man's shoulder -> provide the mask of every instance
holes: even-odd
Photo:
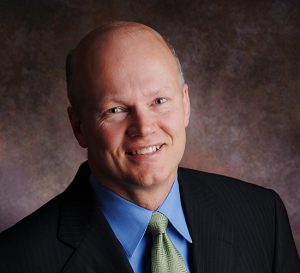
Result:
[[[205,197],[212,200],[222,208],[222,210],[233,210],[237,211],[242,210],[260,210],[263,208],[273,211],[276,200],[282,201],[276,192],[270,189],[234,178],[218,174],[211,173],[185,168],[179,168],[179,180],[185,192],[186,190],[190,196],[194,196],[194,198],[205,195]]]
[[[38,272],[39,269],[46,268],[43,272],[58,272],[58,268],[61,268],[67,257],[69,257],[72,252],[72,248],[64,244],[58,239],[60,207],[61,195],[58,195],[34,212],[0,234],[0,254],[1,258],[0,267],[1,272],[28,272]]]
[[[37,236],[47,236],[43,241],[47,241],[49,236],[56,237],[58,230],[62,206],[70,203],[71,208],[75,203],[90,198],[85,196],[85,193],[89,194],[89,188],[86,182],[89,172],[87,162],[84,162],[79,169],[74,180],[63,193],[61,193],[46,203],[38,209],[8,229],[0,233],[0,249],[5,243],[18,242],[21,237],[22,240],[34,242],[34,241],[38,241]]]
[[[90,189],[87,182],[89,171],[87,163],[83,163],[76,175],[73,181],[64,192],[56,196],[41,207],[11,227],[0,234],[0,272],[60,272],[62,267],[74,251],[73,245],[68,244],[73,238],[73,234],[77,235],[85,228],[90,215],[92,199]],[[74,236],[79,240],[82,238]],[[70,231],[65,229],[70,227]]]
[[[54,233],[57,227],[59,212],[59,206],[61,195],[58,195],[52,199],[35,211],[21,220],[11,227],[4,231],[0,235],[0,247],[6,245],[6,243],[11,244],[15,243],[22,241],[26,242],[27,241],[33,242],[33,239],[40,235],[47,236],[49,237],[49,233]]]
[[[298,272],[299,264],[299,260],[293,239],[286,210],[283,203],[277,193],[273,190],[222,175],[213,174],[184,168],[180,168],[178,174],[178,179],[187,215],[191,221],[191,225],[195,233],[193,234],[201,234],[206,238],[200,236],[204,242],[211,235],[211,243],[215,235],[227,242],[239,249],[239,259],[246,262],[240,265],[242,271],[249,267],[251,262],[247,263],[250,256],[257,261],[257,272],[271,272],[274,265],[274,270],[281,268],[283,272]],[[261,265],[265,265],[265,269],[263,270]]]
[[[179,170],[179,178],[182,178],[184,181],[184,183],[188,183],[195,187],[200,186],[204,184],[212,188],[217,187],[234,189],[239,190],[252,191],[256,193],[261,192],[264,194],[271,190],[266,188],[265,187],[235,178],[215,173],[206,172],[188,168],[180,167]]]
[[[278,195],[272,190],[260,186],[222,175],[214,174],[187,169],[179,169],[179,179],[182,191],[183,199],[190,209],[188,212],[199,218],[198,214],[215,219],[231,227],[240,238],[240,243],[246,244],[250,241],[257,240],[257,238],[264,238],[267,248],[272,251],[275,233],[276,219],[280,218],[280,222],[288,223],[287,216],[282,202]],[[279,214],[278,215],[278,209],[285,212]],[[210,220],[206,217],[206,221]]]

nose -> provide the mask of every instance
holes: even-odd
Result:
[[[144,137],[153,134],[155,131],[155,127],[153,114],[150,110],[146,109],[132,109],[130,115],[130,123],[128,127],[127,132],[128,136],[133,137]]]

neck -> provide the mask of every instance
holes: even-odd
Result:
[[[167,196],[172,186],[172,184],[171,184],[166,187],[158,187],[154,189],[143,189],[128,193],[124,195],[120,194],[122,197],[144,208],[152,211],[157,209],[163,202]]]
[[[125,199],[137,205],[149,210],[156,210],[163,202],[167,196],[173,184],[175,178],[172,177],[167,183],[163,183],[156,185],[147,186],[127,185],[122,185],[114,183],[105,183],[103,179],[97,178],[100,183],[107,188],[120,196]]]

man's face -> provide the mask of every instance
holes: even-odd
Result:
[[[88,159],[92,171],[103,184],[117,193],[130,199],[130,193],[136,190],[153,188],[165,184],[171,185],[176,175],[178,165],[183,155],[186,138],[185,130],[189,120],[189,105],[188,90],[186,85],[182,86],[179,80],[178,68],[172,55],[164,44],[148,34],[139,33],[129,38],[118,39],[117,43],[114,39],[107,44],[94,48],[86,69],[85,82],[87,89],[82,100],[79,138],[77,135],[80,145],[88,148]]]

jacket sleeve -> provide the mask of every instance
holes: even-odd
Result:
[[[283,203],[278,194],[274,192],[275,200],[275,224],[276,222],[275,231],[275,247],[274,256],[273,273],[300,273],[300,262],[296,247],[294,242],[292,233],[289,222],[287,213]]]

